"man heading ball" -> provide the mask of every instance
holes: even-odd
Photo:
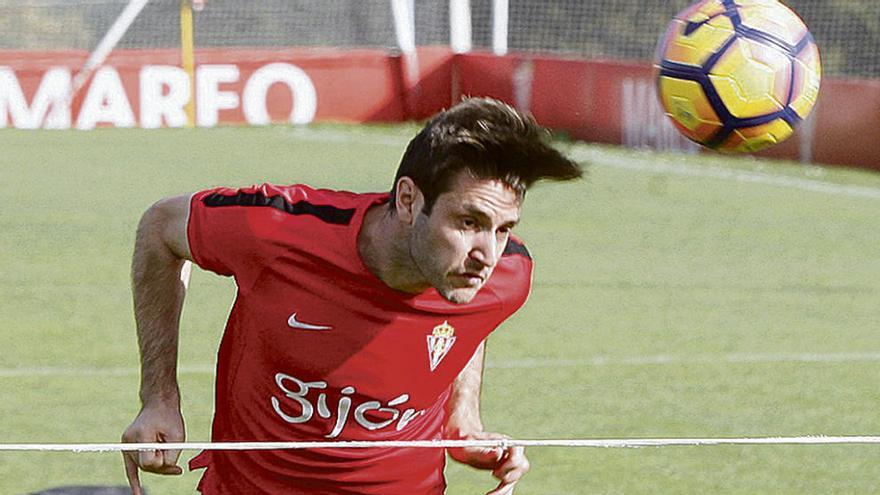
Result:
[[[431,119],[407,146],[390,192],[365,194],[268,184],[242,189],[218,188],[158,201],[141,218],[133,259],[133,292],[142,368],[140,413],[122,436],[125,442],[181,442],[185,437],[176,372],[179,320],[185,289],[178,276],[185,260],[222,275],[235,277],[238,292],[219,348],[212,441],[497,439],[504,436],[484,431],[478,408],[486,337],[524,303],[530,289],[532,261],[523,243],[510,233],[519,220],[526,190],[539,179],[568,180],[582,176],[581,168],[548,144],[549,132],[509,106],[491,99],[467,99]],[[205,494],[443,494],[445,454],[441,449],[388,448],[203,452],[189,463],[192,469],[205,468],[198,490]],[[492,472],[500,482],[489,494],[510,494],[529,466],[521,446],[503,449],[449,448],[452,459]],[[139,470],[162,474],[180,474],[179,451],[125,452],[126,473],[134,494],[140,494]]]

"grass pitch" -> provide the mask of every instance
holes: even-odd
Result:
[[[486,428],[521,438],[575,438],[848,435],[880,434],[880,338],[877,334],[880,296],[880,174],[742,159],[643,153],[596,146],[569,145],[571,153],[593,163],[587,179],[577,184],[545,184],[530,192],[519,231],[537,262],[532,300],[490,339],[483,397]],[[129,266],[135,228],[141,212],[158,198],[218,185],[246,185],[267,181],[366,191],[387,190],[400,156],[415,127],[222,128],[199,130],[99,130],[91,132],[0,131],[0,182],[3,192],[0,245],[0,443],[115,442],[137,411],[137,354],[130,299]],[[605,449],[538,448],[528,451],[534,469],[519,486],[518,494],[643,493],[874,493],[880,490],[879,446],[740,447]],[[181,346],[183,406],[190,441],[208,440],[211,413],[214,355],[233,294],[232,281],[196,270],[183,316]],[[126,484],[119,454],[0,453],[0,494],[22,494],[65,484]],[[489,474],[449,464],[450,495],[484,493],[495,485]],[[144,475],[143,482],[154,495],[193,493],[199,473],[172,478]]]

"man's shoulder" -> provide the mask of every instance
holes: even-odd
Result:
[[[522,305],[528,297],[531,287],[533,262],[530,254],[524,242],[519,238],[511,236],[499,262],[489,281],[489,287],[502,302],[504,307],[514,311]]]
[[[204,203],[205,207],[263,207],[295,216],[303,216],[320,220],[327,224],[342,225],[350,224],[358,209],[373,202],[383,195],[376,193],[356,193],[347,191],[316,188],[303,184],[281,185],[266,183],[242,188],[234,188],[222,187],[210,189],[197,193],[196,198]]]
[[[517,237],[511,236],[509,239],[504,251],[502,255],[502,259],[513,256],[521,256],[525,258],[530,265],[532,262],[531,254],[526,247],[524,242]]]

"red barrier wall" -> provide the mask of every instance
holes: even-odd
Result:
[[[539,121],[550,127],[569,132],[572,136],[583,140],[640,147],[697,151],[697,147],[678,134],[664,116],[655,96],[653,68],[648,64],[613,61],[569,60],[557,57],[516,55],[500,58],[488,53],[457,56],[455,63],[462,94],[494,96],[531,111]],[[786,142],[757,154],[761,156],[880,169],[880,81],[855,81],[825,78],[822,82],[819,101],[810,118]]]
[[[813,159],[820,163],[858,165],[880,170],[880,81],[853,81],[833,79],[823,83],[818,102],[814,126],[815,137],[813,141]]]
[[[263,124],[273,122],[341,121],[345,122],[394,121],[425,117],[450,103],[452,55],[447,49],[427,49],[420,51],[417,61],[409,62],[380,50],[316,49],[261,50],[207,49],[197,51],[196,92],[197,124],[205,126],[226,123]],[[179,52],[172,50],[116,50],[71,102],[67,102],[73,72],[83,65],[86,52],[48,52],[40,53],[0,51],[0,126],[22,127],[87,128],[98,126],[142,127],[179,126],[185,123],[183,109],[188,93],[186,74],[179,67]]]
[[[549,56],[517,55],[499,57],[486,53],[454,55],[445,47],[421,48],[415,56],[396,56],[380,50],[297,49],[203,49],[197,51],[196,100],[198,126],[211,126],[220,123],[264,124],[274,122],[342,121],[347,122],[394,121],[425,118],[464,95],[492,95],[533,113],[541,123],[584,140],[632,146],[695,152],[699,149],[676,132],[661,111],[654,92],[653,74],[650,65],[615,61],[592,61]],[[96,126],[153,127],[185,125],[184,105],[189,98],[188,79],[179,65],[179,53],[174,50],[116,50],[71,102],[67,100],[73,74],[83,63],[88,53],[0,51],[0,127],[89,129]],[[761,155],[832,164],[856,165],[880,170],[880,82],[824,79],[817,108],[791,139]]]

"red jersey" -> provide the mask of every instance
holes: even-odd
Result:
[[[388,202],[388,194],[359,194],[292,186],[266,185],[245,189],[218,188],[193,195],[187,233],[193,258],[200,267],[235,278],[238,289],[219,350],[216,380],[216,399],[212,435],[213,441],[440,440],[445,419],[445,407],[452,383],[488,334],[524,303],[530,289],[531,261],[523,245],[513,237],[489,280],[469,304],[453,304],[432,289],[418,295],[392,290],[366,268],[357,250],[357,239],[367,208]],[[444,475],[445,454],[442,449],[367,448],[260,451],[205,451],[191,461],[190,469],[207,468],[198,488],[204,494],[443,494],[445,487]]]

